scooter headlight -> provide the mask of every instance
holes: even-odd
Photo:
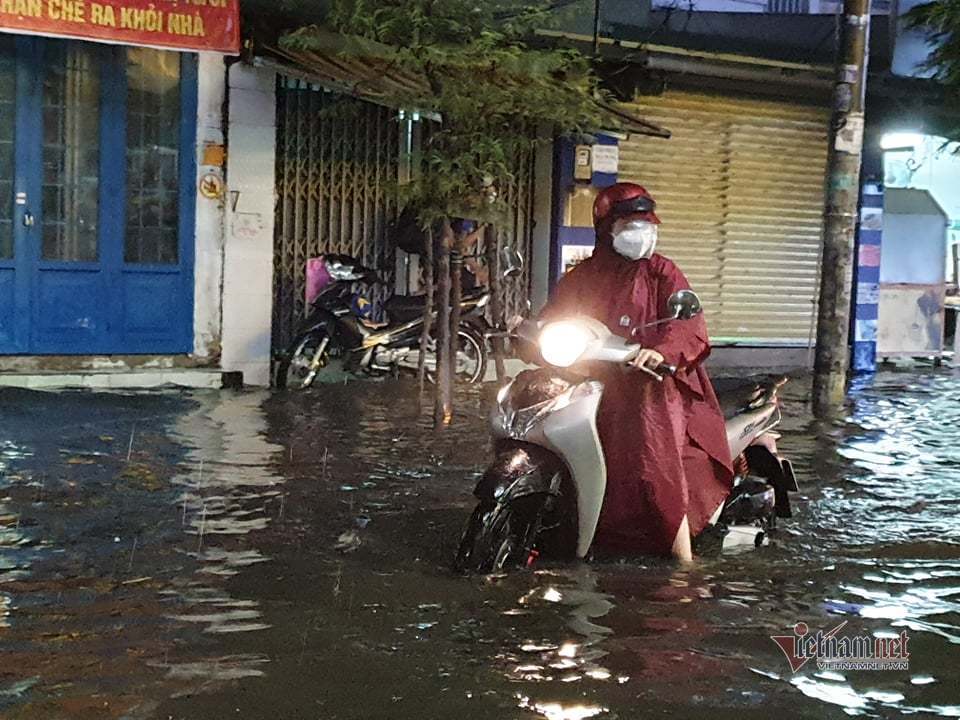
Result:
[[[540,352],[545,362],[556,367],[564,368],[572,366],[584,354],[594,337],[593,333],[580,323],[563,321],[549,324],[543,329],[539,339]]]

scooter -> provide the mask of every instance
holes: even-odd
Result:
[[[589,555],[603,504],[607,480],[607,470],[597,427],[597,415],[604,389],[603,383],[590,376],[591,363],[627,364],[638,355],[642,347],[612,333],[601,321],[580,317],[543,325],[530,321],[514,324],[517,341],[537,345],[543,368],[523,371],[499,392],[491,418],[496,457],[477,484],[474,494],[479,501],[464,531],[454,563],[458,571],[490,573],[531,565],[540,556],[583,559]],[[799,490],[791,462],[778,454],[774,429],[782,421],[777,392],[786,380],[722,387],[717,391],[725,413],[727,435],[737,474],[732,492],[711,518],[709,527],[696,539],[695,548],[719,545],[720,550],[764,545],[778,518],[791,517],[789,493]],[[684,289],[669,298],[667,317],[652,324],[686,321],[702,312],[698,296]],[[662,375],[676,373],[676,368],[664,365],[656,371],[644,370],[662,381]]]
[[[382,282],[377,273],[354,258],[343,255],[329,255],[324,258],[326,279],[312,303],[310,312],[300,326],[278,365],[275,381],[276,387],[300,390],[308,388],[325,373],[340,376],[343,372],[372,375],[417,371],[419,364],[420,346],[426,300],[425,296],[391,296],[383,306],[389,321],[381,323],[373,322],[357,311],[357,301],[366,302],[354,289],[356,284],[369,285]],[[455,372],[458,378],[469,383],[480,382],[485,375],[487,360],[484,311],[490,300],[490,292],[481,288],[464,293],[461,302],[461,322],[458,330]],[[430,338],[424,360],[427,376],[432,381],[436,368],[435,342]]]

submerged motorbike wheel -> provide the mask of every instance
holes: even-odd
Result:
[[[502,505],[479,504],[472,515],[461,540],[453,568],[459,572],[494,573],[526,566],[539,528],[540,520],[548,495],[537,494],[519,498]]]
[[[278,366],[276,378],[276,386],[280,389],[305,390],[313,384],[319,372],[323,370],[328,365],[330,358],[330,339],[324,330],[308,332],[295,338]]]
[[[469,384],[481,382],[485,376],[487,364],[487,352],[484,338],[479,332],[469,326],[461,325],[457,337],[457,351],[454,372],[456,378]],[[432,383],[436,381],[434,370],[428,370],[426,375],[428,380]],[[436,340],[431,336],[431,351],[435,352]]]

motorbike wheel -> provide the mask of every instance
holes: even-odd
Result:
[[[454,564],[454,569],[460,572],[493,573],[524,567],[539,530],[540,518],[548,495],[524,496],[504,505],[493,506],[481,503],[474,511],[463,535]]]
[[[325,331],[312,331],[299,336],[294,339],[278,366],[275,383],[278,389],[305,390],[313,384],[319,372],[328,364],[330,356],[329,349],[329,339]],[[311,366],[318,350],[326,342],[316,367]]]
[[[472,328],[462,325],[459,330],[457,339],[458,345],[455,369],[455,377],[460,380],[469,384],[481,382],[485,376],[487,364],[487,351],[485,341],[482,335]],[[434,372],[428,370],[426,374],[428,381],[432,383],[436,381]],[[431,336],[431,345],[435,349],[435,341]]]

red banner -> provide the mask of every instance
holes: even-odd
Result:
[[[0,0],[0,29],[18,33],[74,38],[132,45],[143,45],[193,51],[212,51],[238,55],[240,42],[239,25],[239,0],[80,0]]]

